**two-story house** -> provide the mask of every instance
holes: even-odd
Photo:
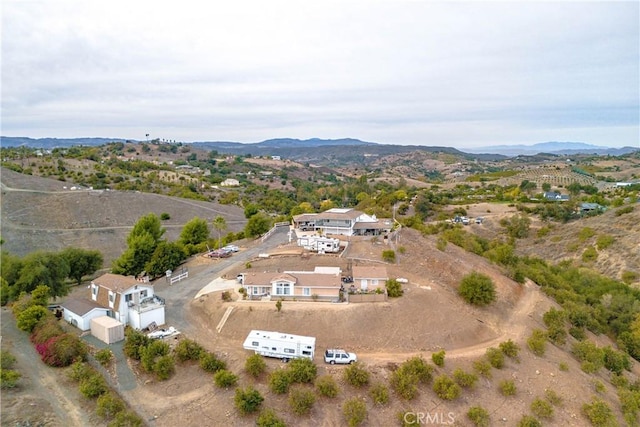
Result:
[[[140,282],[131,276],[124,276],[108,273],[93,280],[90,286],[90,292],[91,300],[110,310],[110,315],[117,320],[136,329],[144,329],[152,323],[162,326],[165,322],[165,301],[155,294],[153,284]]]
[[[321,213],[307,213],[294,216],[292,220],[294,228],[304,232],[312,231],[327,235],[331,234],[348,236],[357,235],[378,235],[387,233],[392,230],[393,225],[391,219],[378,219],[374,216],[370,216],[360,211],[348,208],[333,208]]]

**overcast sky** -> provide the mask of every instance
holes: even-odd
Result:
[[[530,144],[547,141],[578,141],[607,146],[639,145],[640,122],[640,10],[638,1],[471,2],[397,1],[171,1],[2,1],[2,135],[38,137],[115,137],[143,140],[147,137],[181,141],[223,141],[256,142],[272,138],[356,138],[372,142],[408,145],[442,145],[460,148],[504,144]]]

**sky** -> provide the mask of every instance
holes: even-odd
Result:
[[[606,147],[640,146],[640,1],[421,1],[417,0],[319,1],[169,1],[3,0],[1,8],[2,33],[1,68],[1,135],[40,138],[104,137],[143,140],[156,138],[173,141],[231,141],[251,143],[273,138],[353,138],[385,144],[440,146],[463,148],[572,140]]]

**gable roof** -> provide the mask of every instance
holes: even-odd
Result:
[[[92,283],[117,293],[120,293],[136,285],[144,285],[151,286],[147,284],[143,284],[139,282],[132,276],[125,276],[109,273],[107,273],[93,280]]]
[[[352,266],[352,272],[353,278],[369,278],[384,279],[384,280],[388,279],[387,271],[385,266]]]
[[[80,316],[83,316],[95,309],[108,310],[92,300],[86,299],[80,299],[74,298],[68,300],[61,304],[64,309],[76,314]]]
[[[283,280],[291,282],[298,287],[340,287],[342,283],[341,278],[339,274],[325,273],[321,273],[311,271],[307,272],[286,272],[282,273],[276,272],[252,272],[243,274],[243,286],[270,286],[274,281]]]

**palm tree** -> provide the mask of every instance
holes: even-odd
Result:
[[[226,221],[223,216],[218,215],[213,221],[213,226],[218,232],[218,248],[222,247],[221,246],[221,232],[227,229],[227,225]]]

